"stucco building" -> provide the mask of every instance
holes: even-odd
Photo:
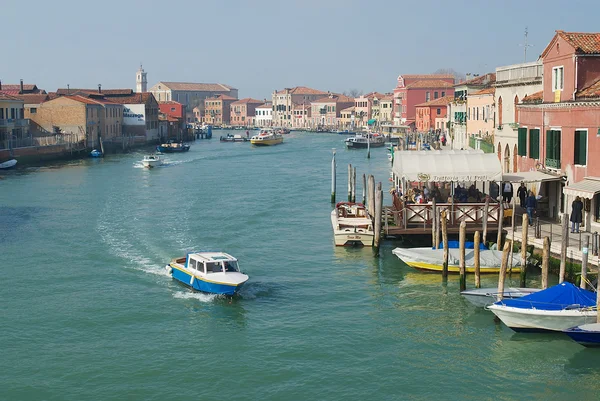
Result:
[[[202,121],[204,124],[217,125],[230,124],[231,109],[230,105],[238,99],[227,95],[217,95],[215,96],[209,97],[204,100],[203,115]]]
[[[302,86],[298,86],[293,88],[286,88],[282,90],[273,92],[272,96],[273,112],[273,126],[294,127],[292,111],[294,104],[301,105],[307,105],[316,100],[328,95],[328,92],[318,90]]]
[[[415,123],[417,132],[425,132],[434,131],[440,128],[439,123],[440,119],[446,119],[448,103],[454,98],[451,96],[445,96],[445,97],[432,100],[431,101],[416,105],[416,119]],[[436,119],[438,123],[436,127]]]
[[[316,100],[311,103],[311,125],[313,128],[336,129],[340,129],[340,124],[339,119],[341,115],[341,111],[354,105],[354,99],[344,95],[329,94],[329,95]]]
[[[271,102],[265,102],[255,108],[255,125],[258,127],[268,127],[272,126],[272,112],[273,106]]]
[[[19,143],[29,134],[29,120],[25,118],[24,101],[14,96],[8,95],[4,93],[0,93],[0,149],[8,149],[19,146]]]
[[[255,113],[256,107],[262,105],[263,101],[256,99],[248,98],[244,98],[231,103],[230,106],[230,124],[236,126],[243,126],[247,127],[254,126]]]

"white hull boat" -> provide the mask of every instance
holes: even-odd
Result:
[[[339,202],[331,213],[331,218],[334,234],[335,246],[373,246],[374,234],[373,223],[364,205],[359,203],[343,202]]]
[[[498,294],[498,289],[493,287],[488,288],[481,288],[463,291],[461,293],[462,296],[473,305],[479,307],[485,307],[491,305],[497,301]],[[503,299],[515,299],[540,291],[540,289],[532,288],[521,288],[511,287],[505,289],[503,293]]]
[[[16,159],[13,159],[0,163],[0,169],[8,169],[13,167],[17,164],[17,160]]]
[[[147,157],[146,155],[142,161],[142,165],[147,168],[152,168],[158,166],[162,164],[162,161],[158,155],[148,155]]]

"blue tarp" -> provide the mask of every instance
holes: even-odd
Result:
[[[448,245],[449,249],[458,249],[459,247],[459,241],[448,241]],[[474,242],[465,242],[465,249],[474,249]],[[479,250],[484,250],[489,249],[482,243],[480,243]],[[440,242],[439,247],[441,249],[443,249],[443,242],[444,241]]]
[[[530,309],[534,308],[541,310],[558,310],[581,307],[591,307],[596,305],[596,293],[582,289],[568,282],[562,283],[538,292],[516,299],[509,299],[497,302],[498,305],[504,305],[517,308]]]

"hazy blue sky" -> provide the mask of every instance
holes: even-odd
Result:
[[[141,61],[148,74],[149,87],[158,81],[221,82],[237,87],[240,97],[268,98],[273,90],[299,85],[339,92],[353,88],[365,91],[392,91],[400,73],[430,73],[439,68],[452,68],[461,72],[483,73],[497,66],[523,62],[523,30],[529,26],[529,41],[528,62],[538,57],[557,29],[590,32],[599,30],[600,0],[496,0],[439,0],[373,0],[369,1],[343,0],[247,0],[132,1],[2,0],[0,5],[2,48],[0,67],[0,80],[5,83],[17,83],[20,78],[52,92],[59,87],[95,87],[100,83],[106,88],[135,87],[135,73]]]

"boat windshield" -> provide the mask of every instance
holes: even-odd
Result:
[[[206,265],[206,272],[207,274],[214,273],[219,273],[223,272],[223,268],[220,262],[207,262]]]
[[[239,272],[239,268],[237,262],[235,261],[224,261],[223,263],[225,271],[228,272]]]

